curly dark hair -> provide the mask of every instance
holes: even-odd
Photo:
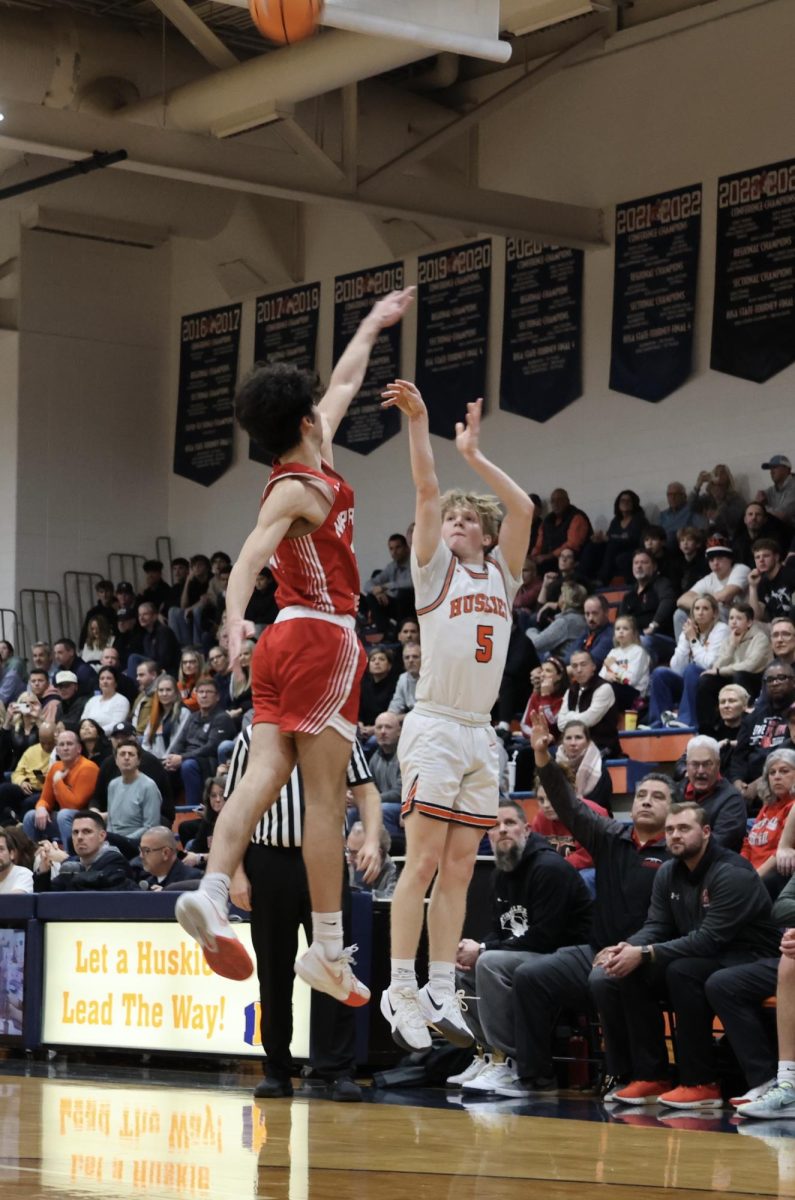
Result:
[[[240,385],[235,396],[235,414],[238,422],[264,453],[279,458],[284,452],[297,445],[301,438],[300,425],[302,418],[310,416],[320,393],[317,376],[287,363],[258,363]]]

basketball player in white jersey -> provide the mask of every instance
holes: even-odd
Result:
[[[412,475],[416,489],[416,518],[410,562],[424,653],[414,708],[405,718],[398,747],[403,789],[402,806],[406,837],[406,862],[393,898],[391,917],[391,984],[382,996],[381,1009],[398,1044],[411,1051],[430,1047],[429,1025],[458,1045],[472,1043],[455,990],[455,960],[463,925],[467,892],[480,840],[496,820],[498,801],[498,741],[489,721],[506,662],[513,599],[521,583],[521,571],[530,538],[533,505],[526,493],[479,450],[482,400],[468,404],[466,423],[456,424],[456,447],[465,461],[497,496],[452,492],[440,497],[430,440],[427,409],[415,385],[398,379],[384,391],[385,405],[396,405],[408,418]],[[420,992],[415,971],[415,959],[423,921],[424,897],[436,876],[428,911],[429,981]],[[499,499],[506,513],[500,525]]]

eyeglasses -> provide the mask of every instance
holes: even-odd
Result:
[[[158,847],[151,847],[147,848],[143,847],[140,847],[140,854],[143,856],[167,849],[169,847],[163,846]]]

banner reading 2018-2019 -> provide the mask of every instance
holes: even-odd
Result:
[[[182,317],[178,401],[173,466],[174,473],[204,486],[210,486],[228,470],[232,463],[234,418],[233,402],[237,373],[242,305],[239,303]]]
[[[715,284],[711,362],[712,369],[762,384],[795,361],[795,159],[719,178],[718,189]]]
[[[487,345],[491,278],[492,247],[489,239],[418,257],[418,313],[416,365],[416,383],[428,405],[430,432],[449,439],[455,437],[455,422],[464,420],[467,403],[484,396],[486,384]]]
[[[285,362],[314,374],[316,367],[316,356],[321,290],[321,283],[310,283],[260,297],[256,299],[254,355],[255,362]],[[254,441],[249,441],[249,456],[252,460],[270,465],[270,457],[264,454]]]
[[[381,409],[381,393],[386,385],[400,375],[401,347],[401,321],[381,331],[372,352],[364,382],[336,433],[335,443],[355,452],[366,455],[399,432],[401,423],[400,413],[397,408]],[[334,291],[333,362],[337,363],[361,322],[375,302],[390,291],[404,288],[404,265],[396,262],[336,277]]]
[[[702,210],[702,190],[700,184],[616,206],[616,231],[610,389],[653,402],[661,400],[682,385],[691,374],[698,261]]]

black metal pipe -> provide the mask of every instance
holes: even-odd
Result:
[[[95,151],[90,157],[74,162],[67,167],[21,183],[0,189],[0,201],[80,175],[84,175],[110,166],[127,159],[127,151],[122,149],[112,152]]]

